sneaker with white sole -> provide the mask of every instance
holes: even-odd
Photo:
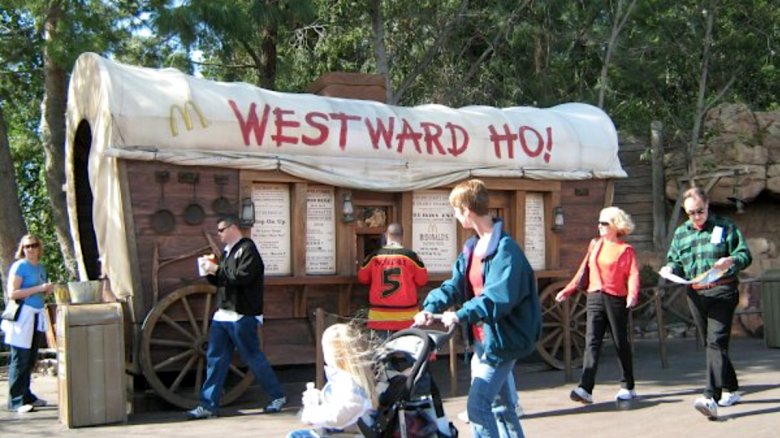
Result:
[[[717,403],[711,398],[707,398],[701,397],[694,400],[694,408],[711,420],[717,420],[718,416],[717,411]]]
[[[277,398],[271,401],[264,409],[264,413],[277,413],[281,411],[283,406],[286,405],[287,401],[286,397],[282,396],[284,397]]]
[[[191,410],[186,412],[187,418],[194,420],[207,419],[217,417],[216,413],[213,412],[207,409],[202,406],[198,406]]]
[[[615,397],[616,400],[621,401],[628,401],[633,399],[637,397],[637,392],[633,389],[630,390],[625,388],[621,388],[617,393]]]
[[[15,412],[21,414],[25,414],[34,411],[34,406],[31,404],[24,404],[15,409]]]
[[[741,400],[741,395],[737,392],[723,392],[719,401],[718,400],[718,405],[724,407],[728,407],[733,405],[737,403]]]
[[[593,404],[593,399],[591,394],[587,392],[584,388],[578,386],[573,390],[571,391],[570,395],[570,399],[573,401],[580,402],[584,404]]]
[[[33,407],[37,408],[41,407],[45,407],[49,404],[48,403],[46,400],[38,398],[39,399],[37,399],[31,403],[30,403]]]

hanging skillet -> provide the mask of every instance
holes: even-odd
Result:
[[[169,181],[170,176],[168,171],[155,171],[155,180],[160,186],[160,197],[158,210],[152,214],[151,219],[152,228],[158,233],[170,233],[175,227],[175,217],[173,213],[165,207],[164,192],[164,185]]]
[[[228,198],[224,196],[223,192],[224,188],[228,181],[228,175],[214,175],[214,180],[218,187],[219,197],[212,202],[212,210],[216,213],[220,215],[225,215],[233,212],[233,207]]]
[[[199,174],[194,172],[179,172],[179,183],[188,183],[192,184],[193,190],[193,198],[190,204],[186,206],[183,214],[185,222],[190,225],[198,225],[202,223],[205,217],[205,212],[202,206],[197,202],[196,195],[196,188],[199,181]]]

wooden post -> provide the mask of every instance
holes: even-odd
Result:
[[[316,357],[315,363],[316,367],[315,374],[316,372],[316,384],[317,388],[322,389],[325,381],[324,376],[324,357],[322,349],[321,340],[325,327],[325,311],[319,307],[315,311],[315,335]]]
[[[457,352],[456,347],[455,336],[451,336],[449,340],[449,361],[450,383],[450,396],[454,398],[457,394]]]
[[[663,138],[663,124],[659,121],[653,121],[651,124],[651,142],[652,164],[652,187],[653,199],[652,203],[653,217],[653,244],[656,251],[661,251],[666,250],[667,241],[666,237],[665,194],[665,174],[663,160],[664,151]]]
[[[572,354],[571,350],[572,346],[571,331],[571,308],[569,299],[562,302],[563,308],[563,322],[562,320],[564,339],[563,343],[564,345],[564,374],[566,382],[573,382],[572,359]]]
[[[665,341],[667,336],[663,314],[663,300],[664,290],[660,287],[656,287],[653,293],[654,307],[655,305],[656,320],[658,328],[659,353],[662,367],[665,369],[669,367],[668,362]],[[660,285],[664,280],[659,280]]]

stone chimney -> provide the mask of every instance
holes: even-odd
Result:
[[[384,80],[381,75],[360,73],[336,72],[330,72],[324,74],[316,80],[307,86],[306,91],[310,93],[322,96],[366,100],[371,100],[383,103],[386,101],[386,92],[384,84]]]

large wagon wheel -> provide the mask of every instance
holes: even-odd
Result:
[[[556,294],[565,287],[568,281],[558,281],[547,286],[540,294],[540,301],[543,313],[542,317],[543,327],[541,338],[537,344],[537,351],[546,363],[557,369],[565,369],[564,359],[565,347],[564,327],[567,322],[570,328],[571,338],[571,360],[572,368],[581,367],[585,343],[586,317],[586,297],[584,293],[575,293],[568,299],[569,307],[568,318],[564,311],[564,303],[558,303],[555,299]]]
[[[181,408],[191,408],[198,404],[200,389],[205,378],[206,366],[206,351],[209,325],[214,311],[215,288],[209,285],[199,284],[184,287],[176,290],[165,297],[149,312],[143,324],[141,346],[141,365],[144,376],[155,391],[167,401]],[[253,376],[250,371],[244,371],[236,365],[235,359],[231,365],[224,387],[221,404],[228,404],[236,399],[246,390],[253,380]]]

